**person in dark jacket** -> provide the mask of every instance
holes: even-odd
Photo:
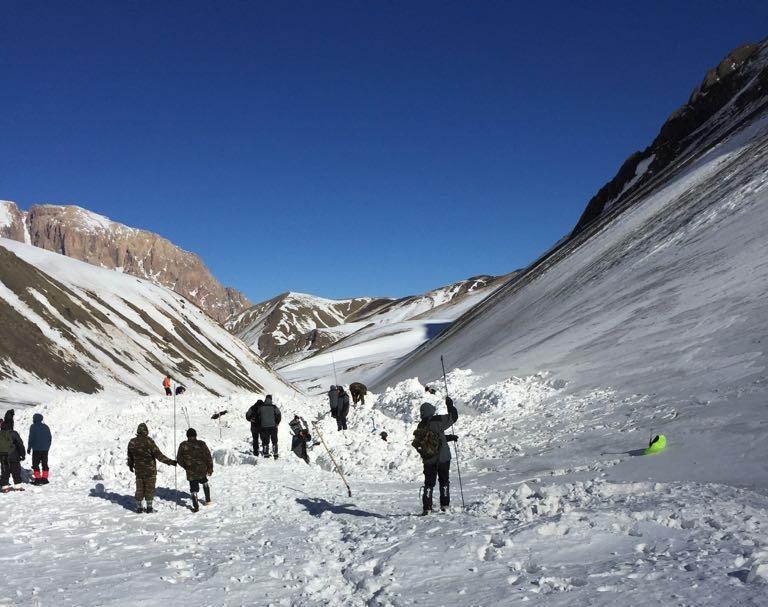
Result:
[[[142,423],[138,425],[136,436],[129,441],[127,453],[127,463],[130,471],[135,473],[136,479],[136,491],[135,498],[137,502],[137,512],[153,513],[152,505],[155,493],[157,469],[155,464],[158,460],[167,465],[176,466],[177,462],[165,456],[149,436],[147,425]],[[142,506],[142,500],[146,500],[146,511]]]
[[[3,420],[3,423],[8,423],[13,424],[14,422],[15,409],[10,409],[5,412]]]
[[[422,497],[424,514],[429,514],[433,509],[433,491],[436,481],[439,480],[441,510],[446,511],[450,507],[449,478],[451,453],[448,442],[456,440],[456,435],[446,435],[445,431],[453,425],[458,419],[458,413],[450,397],[446,397],[445,401],[448,411],[448,415],[437,415],[435,406],[426,402],[421,405],[420,412],[422,420],[428,420],[430,428],[439,438],[439,452],[432,458],[423,460],[424,486]]]
[[[269,442],[271,441],[274,460],[278,458],[278,427],[281,421],[281,413],[279,409],[273,402],[271,395],[267,395],[262,406],[259,410],[258,416],[260,429],[260,435],[262,446],[262,453],[263,457],[269,457]]]
[[[11,491],[24,491],[24,487],[21,484],[21,467],[20,462],[25,459],[25,449],[24,444],[19,434],[14,430],[13,417],[13,413],[11,409],[11,415],[6,414],[5,418],[0,429],[0,444],[8,446],[0,452],[0,486],[3,493]],[[13,486],[10,485],[11,476],[13,479]]]
[[[205,442],[198,440],[196,430],[191,428],[186,431],[187,440],[179,444],[176,460],[179,466],[185,470],[190,486],[190,492],[192,496],[192,512],[199,512],[199,506],[198,493],[202,484],[205,497],[204,505],[210,505],[211,501],[210,490],[207,477],[213,475],[213,462],[210,450]]]
[[[306,421],[296,414],[293,419],[289,424],[293,435],[291,449],[294,453],[308,464],[310,463],[308,455],[308,443],[311,439],[311,437]]]
[[[349,390],[352,397],[353,404],[365,404],[365,396],[367,393],[367,387],[363,384],[358,382],[350,383]]]
[[[33,424],[30,426],[27,447],[27,454],[32,453],[32,465],[34,477],[34,484],[47,484],[49,480],[48,454],[51,446],[52,440],[51,432],[49,428],[43,421],[43,415],[36,412],[33,416]]]
[[[337,427],[338,431],[347,431],[347,418],[350,407],[350,401],[349,394],[344,390],[343,386],[338,386],[337,389],[338,393],[337,422]]]
[[[250,422],[253,444],[253,454],[257,456],[259,455],[259,451],[260,421],[260,410],[264,403],[260,398],[254,405],[252,405],[246,413],[246,420]]]
[[[331,416],[335,419],[337,418],[338,400],[338,393],[337,386],[331,385],[328,393],[329,401]]]

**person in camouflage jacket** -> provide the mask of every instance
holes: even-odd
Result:
[[[140,423],[137,429],[137,436],[129,441],[127,453],[127,462],[129,469],[136,474],[136,491],[135,498],[138,503],[137,512],[153,513],[152,504],[155,492],[157,470],[156,460],[168,465],[176,466],[177,462],[165,456],[149,436],[148,428],[145,423]],[[142,506],[142,500],[146,500],[146,511]]]
[[[187,479],[190,484],[190,492],[192,496],[193,512],[199,511],[198,495],[201,483],[205,494],[205,505],[211,505],[210,489],[207,477],[213,474],[213,462],[210,450],[205,442],[197,439],[196,429],[190,428],[186,434],[188,440],[182,442],[179,446],[177,454],[177,462],[186,472]]]

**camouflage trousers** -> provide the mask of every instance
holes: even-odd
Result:
[[[136,476],[136,488],[135,499],[139,502],[145,498],[148,502],[152,501],[155,495],[156,481],[156,475],[142,477]]]

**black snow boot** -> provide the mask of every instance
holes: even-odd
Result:
[[[144,513],[144,508],[139,504],[136,509],[136,512],[139,513]]]
[[[154,513],[154,512],[151,501],[147,501],[147,506],[145,510],[145,512],[149,514]]]
[[[208,484],[209,483],[204,483],[203,486],[204,493],[206,502],[205,500],[206,505],[210,505],[211,501],[210,488]]]
[[[191,494],[192,500],[192,511],[194,512],[198,512],[199,510],[199,505],[197,493],[193,493]]]
[[[424,487],[422,496],[423,508],[423,515],[426,515],[432,512],[433,508],[433,488]]]
[[[278,458],[278,454],[279,453],[275,452],[273,454],[274,459],[277,460]]]
[[[442,511],[448,511],[450,504],[450,500],[449,485],[440,485],[440,505]]]

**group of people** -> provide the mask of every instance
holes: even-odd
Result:
[[[4,493],[12,491],[23,491],[21,468],[21,461],[25,460],[27,454],[32,454],[33,484],[47,484],[49,480],[48,453],[51,447],[52,439],[50,428],[44,423],[42,414],[35,413],[31,424],[26,448],[20,435],[15,429],[15,412],[12,408],[5,412],[0,428],[0,490]],[[9,484],[12,479],[14,484]]]

